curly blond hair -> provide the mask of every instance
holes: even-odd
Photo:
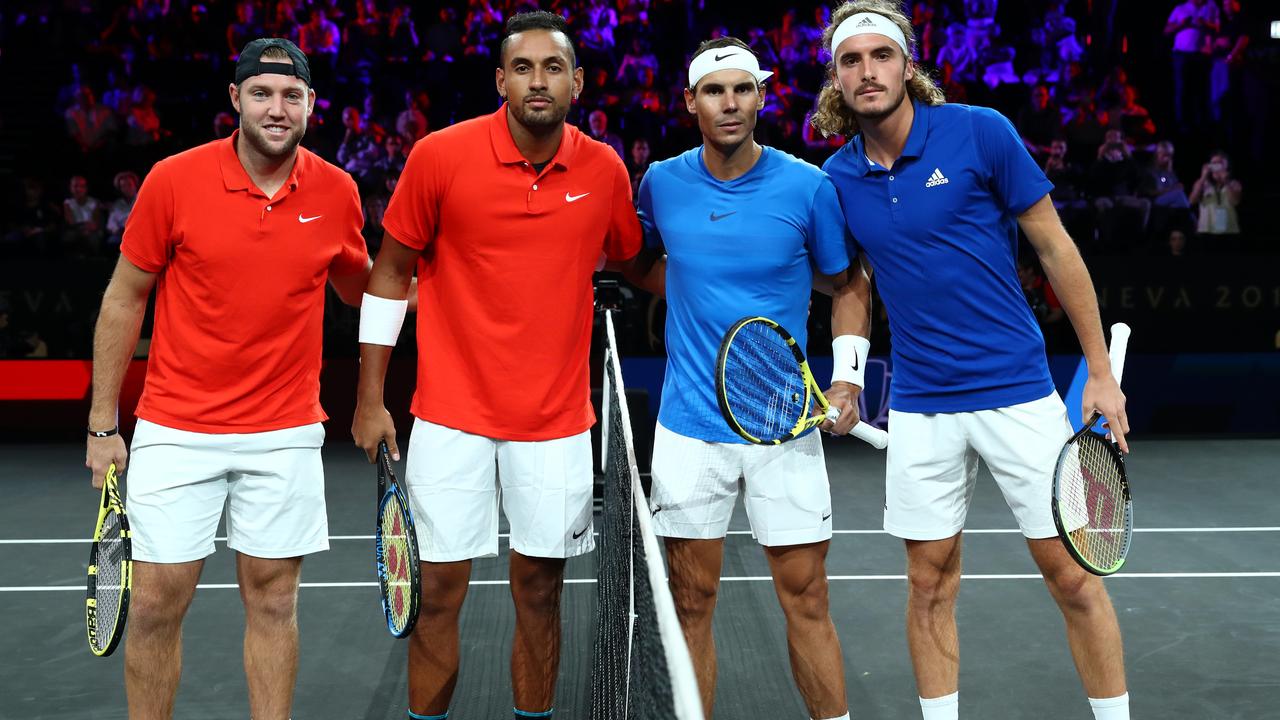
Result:
[[[818,97],[816,109],[810,119],[810,124],[825,136],[839,135],[848,138],[859,132],[857,121],[851,109],[846,105],[840,85],[835,78],[835,67],[833,58],[827,62],[827,79]],[[823,48],[829,48],[835,31],[844,20],[858,13],[875,13],[887,18],[901,29],[908,43],[908,63],[917,51],[917,41],[910,21],[894,0],[854,0],[842,4],[833,13],[830,23],[824,31],[822,38]],[[933,105],[941,105],[946,101],[941,90],[922,68],[916,66],[912,78],[907,81],[906,89],[908,97]]]

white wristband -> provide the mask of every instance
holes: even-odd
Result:
[[[847,382],[861,387],[865,387],[865,372],[866,364],[869,354],[870,343],[869,339],[854,335],[842,335],[834,338],[832,343],[833,355],[833,362],[832,383],[839,382]]]
[[[358,339],[360,343],[390,346],[396,345],[408,307],[408,300],[396,300],[375,296],[365,293],[362,298]]]

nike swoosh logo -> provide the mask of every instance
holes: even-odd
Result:
[[[660,506],[655,506],[651,512],[651,516],[656,514],[662,511],[662,507]]]
[[[586,532],[588,528],[584,528],[577,532],[573,533],[572,538],[576,540],[582,536]]]
[[[855,350],[852,368],[854,371],[858,371],[860,362]]]
[[[822,517],[822,521],[826,522],[826,520],[830,519],[831,515],[830,512]]]
[[[298,217],[298,221],[303,224],[308,223],[321,218],[322,216],[316,216],[308,218],[303,216],[300,212]]]
[[[724,219],[732,215],[737,213],[737,211],[733,211],[720,215],[716,215],[715,211],[711,211],[710,215],[710,219],[713,223]]]
[[[572,203],[587,196],[591,193],[589,192],[574,196],[566,192],[565,197],[565,201],[568,203]]]
[[[736,51],[735,53],[730,53],[723,55],[716,55],[713,59],[717,62],[722,61],[723,59],[737,55]]]

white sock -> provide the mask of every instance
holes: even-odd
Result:
[[[920,698],[923,720],[958,720],[958,692],[946,696],[930,699]]]
[[[847,713],[843,715],[838,717],[827,719],[830,720],[850,720],[850,715],[851,714]],[[817,718],[813,720],[818,720]]]
[[[1119,696],[1102,699],[1089,698],[1095,720],[1129,720],[1129,697],[1127,692]]]

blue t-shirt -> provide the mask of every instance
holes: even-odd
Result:
[[[762,315],[778,321],[804,348],[813,272],[837,274],[849,266],[847,235],[834,186],[821,170],[781,151],[766,147],[756,164],[745,175],[729,181],[718,180],[705,168],[701,146],[648,168],[639,190],[639,214],[648,247],[665,248],[667,313],[665,333],[668,357],[659,417],[664,427],[688,437],[717,442],[745,442],[728,427],[718,408],[713,373],[722,337],[734,322],[745,316]]]
[[[889,170],[873,163],[866,156],[861,134],[832,155],[823,166],[836,185],[855,246],[866,254],[885,304],[893,340],[893,374],[890,408],[920,413],[971,411],[1004,407],[1045,397],[1053,391],[1042,335],[1016,275],[1017,218],[1054,187],[1031,158],[1010,122],[994,110],[957,104],[931,106],[916,102],[913,124],[902,155]]]

